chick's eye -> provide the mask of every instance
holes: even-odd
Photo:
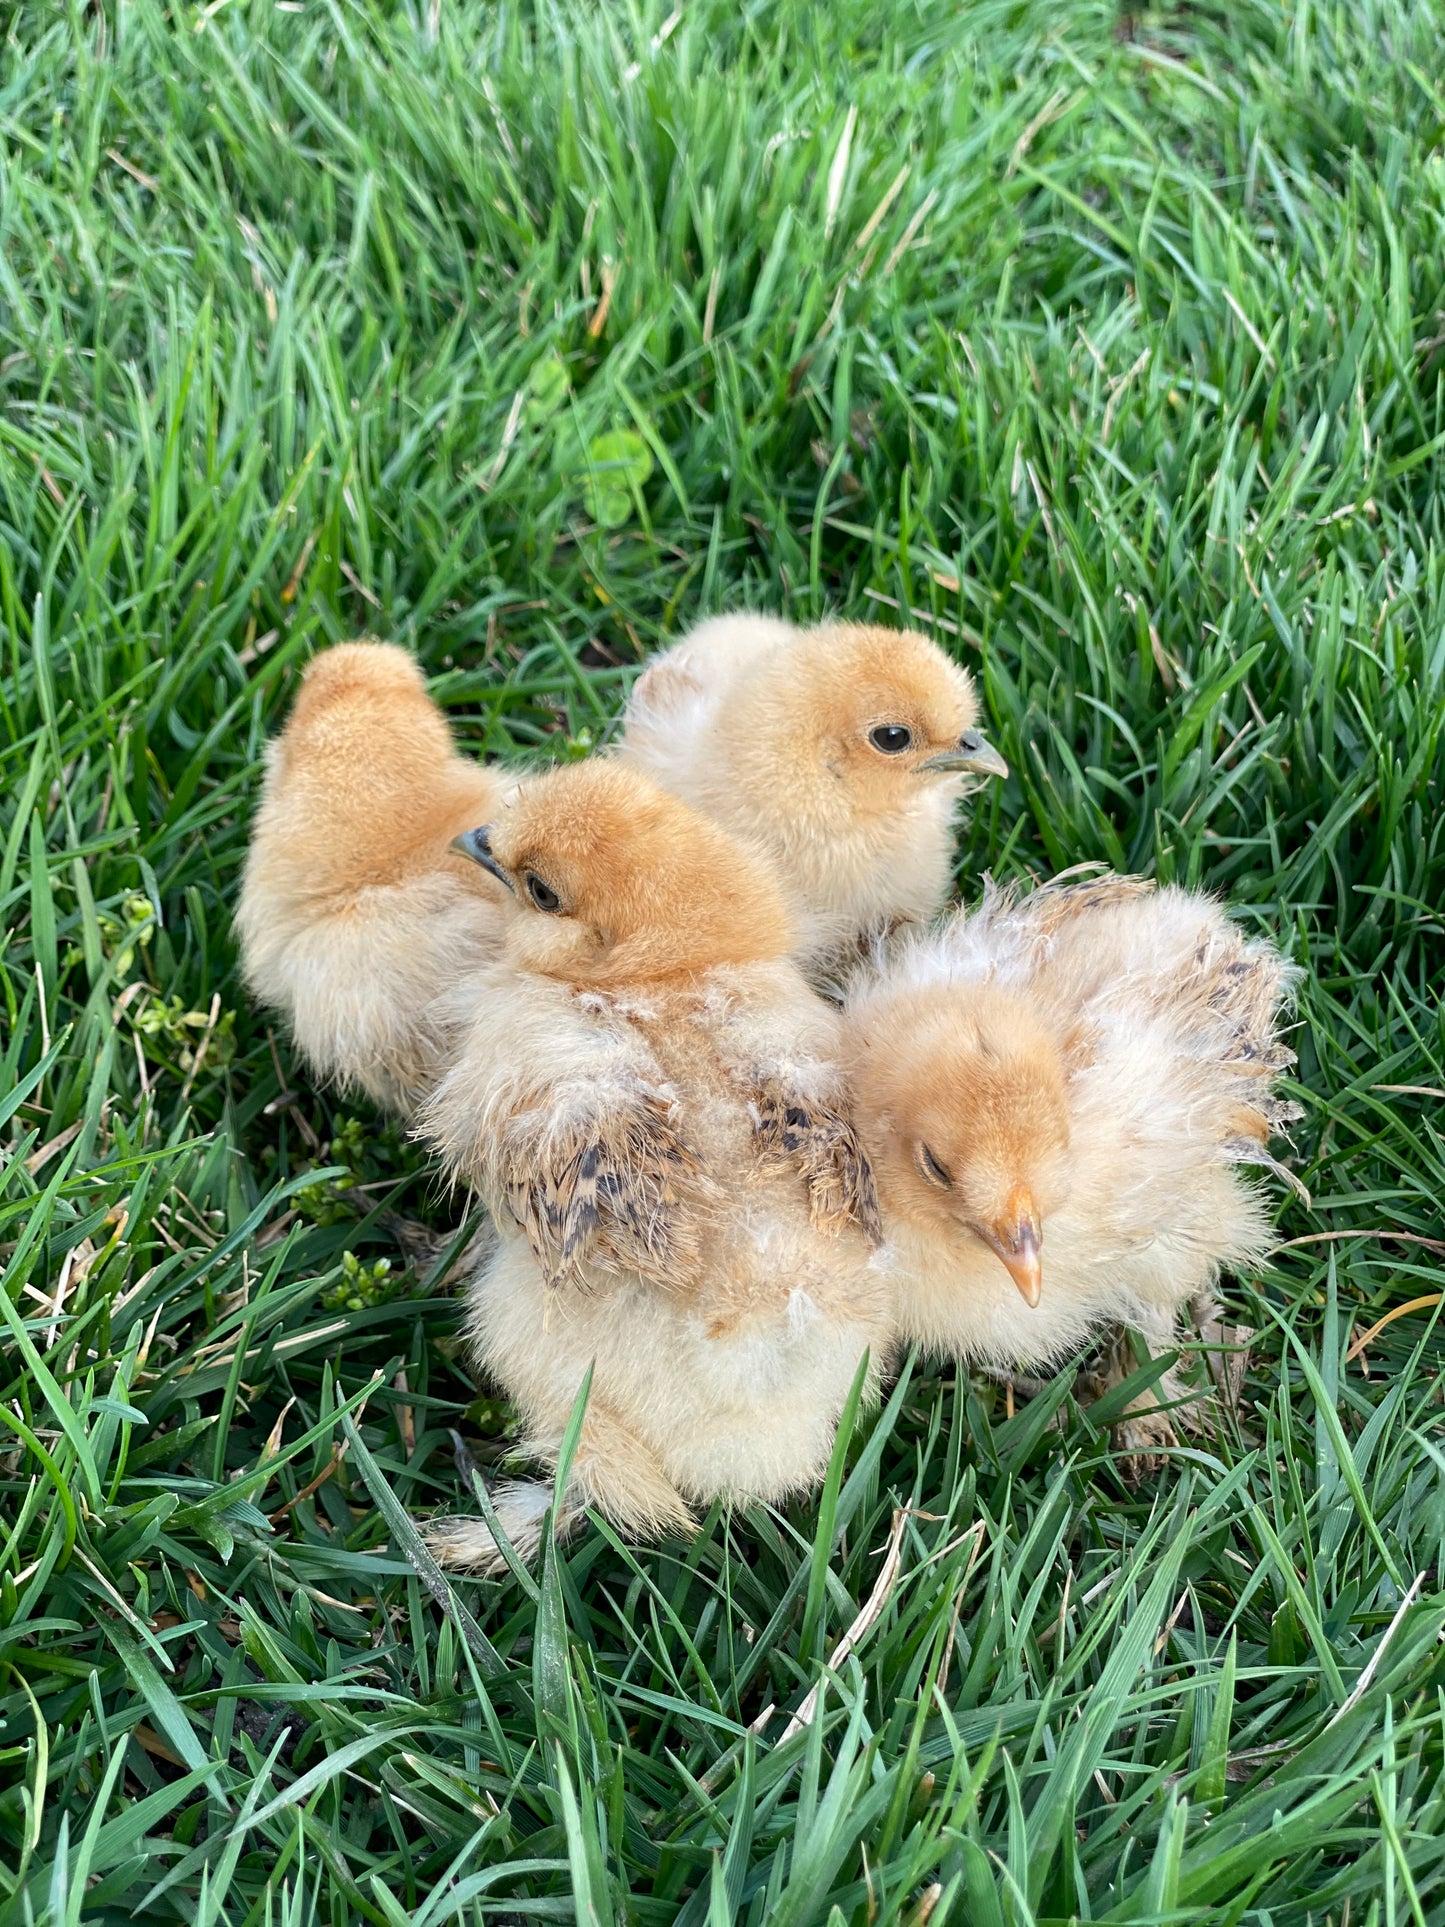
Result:
[[[916,1148],[916,1161],[920,1172],[927,1182],[939,1188],[947,1189],[952,1187],[953,1180],[951,1174],[932,1152],[926,1144],[920,1143]]]
[[[561,908],[561,900],[558,894],[535,873],[527,872],[524,881],[529,896],[533,904],[541,911],[548,913],[555,913]]]
[[[904,752],[911,746],[913,739],[912,731],[905,726],[896,724],[882,724],[872,729],[869,735],[869,742],[883,754],[894,755]]]

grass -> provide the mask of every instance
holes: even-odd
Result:
[[[693,0],[692,5],[350,0],[16,0],[0,59],[0,1119],[7,1137],[0,1198],[0,1922],[395,1923],[541,1920],[1017,1926],[1048,1921],[1422,1927],[1445,1920],[1441,1356],[1445,929],[1445,107],[1433,0],[1241,0],[1121,14],[1098,0]],[[1239,1409],[1135,1491],[1068,1376],[1010,1417],[996,1387],[919,1369],[852,1435],[819,1502],[709,1521],[695,1542],[635,1553],[596,1526],[526,1583],[462,1583],[435,1599],[393,1543],[386,1516],[464,1502],[449,1432],[495,1456],[506,1415],[467,1374],[439,1264],[398,1250],[386,1215],[463,1230],[415,1147],[306,1079],[239,990],[229,926],[264,741],[313,649],[364,629],[414,645],[475,753],[570,756],[602,736],[644,651],[702,611],[740,602],[924,624],[974,668],[1014,776],[980,803],[962,839],[962,878],[1096,860],[1219,888],[1302,962],[1297,1166],[1314,1202],[1281,1198],[1276,1261],[1226,1294],[1255,1337]],[[824,1670],[897,1533],[898,1575],[853,1655]],[[784,1736],[820,1680],[817,1718]]]

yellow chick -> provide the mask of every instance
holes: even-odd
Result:
[[[1277,1166],[1265,1147],[1272,1132],[1300,1113],[1271,1093],[1272,1078],[1293,1060],[1276,1027],[1295,974],[1268,942],[1247,939],[1209,897],[1113,876],[1092,883],[1046,887],[1018,901],[990,887],[979,910],[906,937],[886,962],[857,976],[846,1000],[846,1059],[857,1127],[875,1171],[896,1294],[899,1338],[936,1353],[1005,1368],[1047,1365],[1078,1349],[1101,1325],[1122,1320],[1142,1332],[1155,1354],[1172,1347],[1179,1309],[1212,1286],[1221,1268],[1257,1262],[1270,1243],[1263,1201],[1238,1175],[1241,1162]]]
[[[316,1073],[365,1090],[374,1100],[407,1116],[435,1083],[447,1060],[445,1004],[465,970],[500,949],[502,887],[449,847],[455,834],[493,812],[506,781],[496,772],[458,757],[447,726],[410,655],[392,646],[354,642],[330,648],[310,663],[285,730],[270,746],[264,793],[253,830],[237,919],[245,980],[260,1001],[285,1015],[298,1046]]]
[[[978,729],[978,704],[971,677],[918,633],[845,623],[801,630],[772,617],[735,615],[708,620],[651,664],[634,686],[625,713],[620,755],[774,862],[799,927],[801,955],[826,959],[869,930],[935,915],[948,894],[953,862],[952,820],[968,776],[1006,775],[1006,765]]]
[[[505,958],[488,973],[453,1065],[422,1113],[421,1132],[490,1205],[502,1234],[499,1252],[470,1288],[468,1325],[477,1363],[521,1409],[530,1454],[552,1463],[589,1365],[594,1377],[561,1528],[590,1504],[635,1537],[688,1528],[692,1507],[716,1500],[776,1500],[813,1482],[825,1468],[840,1410],[866,1350],[875,1376],[887,1350],[888,1292],[873,1263],[879,1221],[871,1178],[846,1112],[837,1060],[842,1018],[813,994],[788,958],[793,931],[767,866],[645,776],[607,759],[534,777],[461,845],[506,891]],[[499,1549],[483,1520],[458,1516],[432,1527],[432,1545],[448,1563],[495,1570]],[[551,1487],[523,1482],[497,1491],[497,1516],[518,1552],[532,1556]]]

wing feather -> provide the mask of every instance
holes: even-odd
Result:
[[[677,1132],[668,1100],[656,1091],[638,1089],[577,1111],[542,1104],[513,1115],[504,1134],[497,1175],[507,1209],[524,1233],[549,1286],[592,1289],[599,1276],[636,1273],[664,1290],[686,1287],[698,1271],[706,1222],[716,1190],[700,1159]]]
[[[882,1223],[871,1165],[844,1105],[806,1094],[775,1074],[758,1077],[753,1098],[756,1137],[764,1154],[798,1173],[807,1188],[811,1218],[817,1229],[834,1236],[850,1223],[860,1226],[875,1243],[882,1241]]]

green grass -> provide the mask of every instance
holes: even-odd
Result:
[[[1445,1921],[1445,1463],[1439,1306],[1409,1311],[1351,1360],[1349,1345],[1389,1309],[1442,1290],[1445,901],[1445,98],[1434,0],[1231,0],[1125,16],[1090,0],[583,0],[11,1],[0,60],[0,1118],[6,1135],[0,1213],[0,1922],[379,1923],[547,1919],[1021,1927],[1043,1921],[1413,1927]],[[1101,861],[1220,888],[1303,963],[1297,1164],[1314,1204],[1283,1200],[1275,1265],[1227,1288],[1232,1316],[1257,1329],[1240,1409],[1136,1492],[1067,1376],[1010,1419],[996,1387],[920,1371],[852,1439],[821,1502],[709,1521],[696,1541],[637,1553],[590,1529],[529,1584],[464,1583],[437,1602],[391,1543],[384,1514],[465,1502],[448,1428],[495,1456],[506,1416],[467,1375],[439,1266],[397,1250],[387,1211],[450,1233],[462,1225],[416,1148],[308,1081],[240,992],[229,926],[263,746],[312,650],[363,629],[416,646],[475,753],[574,754],[607,728],[640,655],[700,612],[746,599],[808,619],[829,611],[925,624],[974,668],[1014,776],[983,799],[962,840],[962,877]],[[783,1733],[874,1584],[900,1506],[897,1582],[803,1735]]]

